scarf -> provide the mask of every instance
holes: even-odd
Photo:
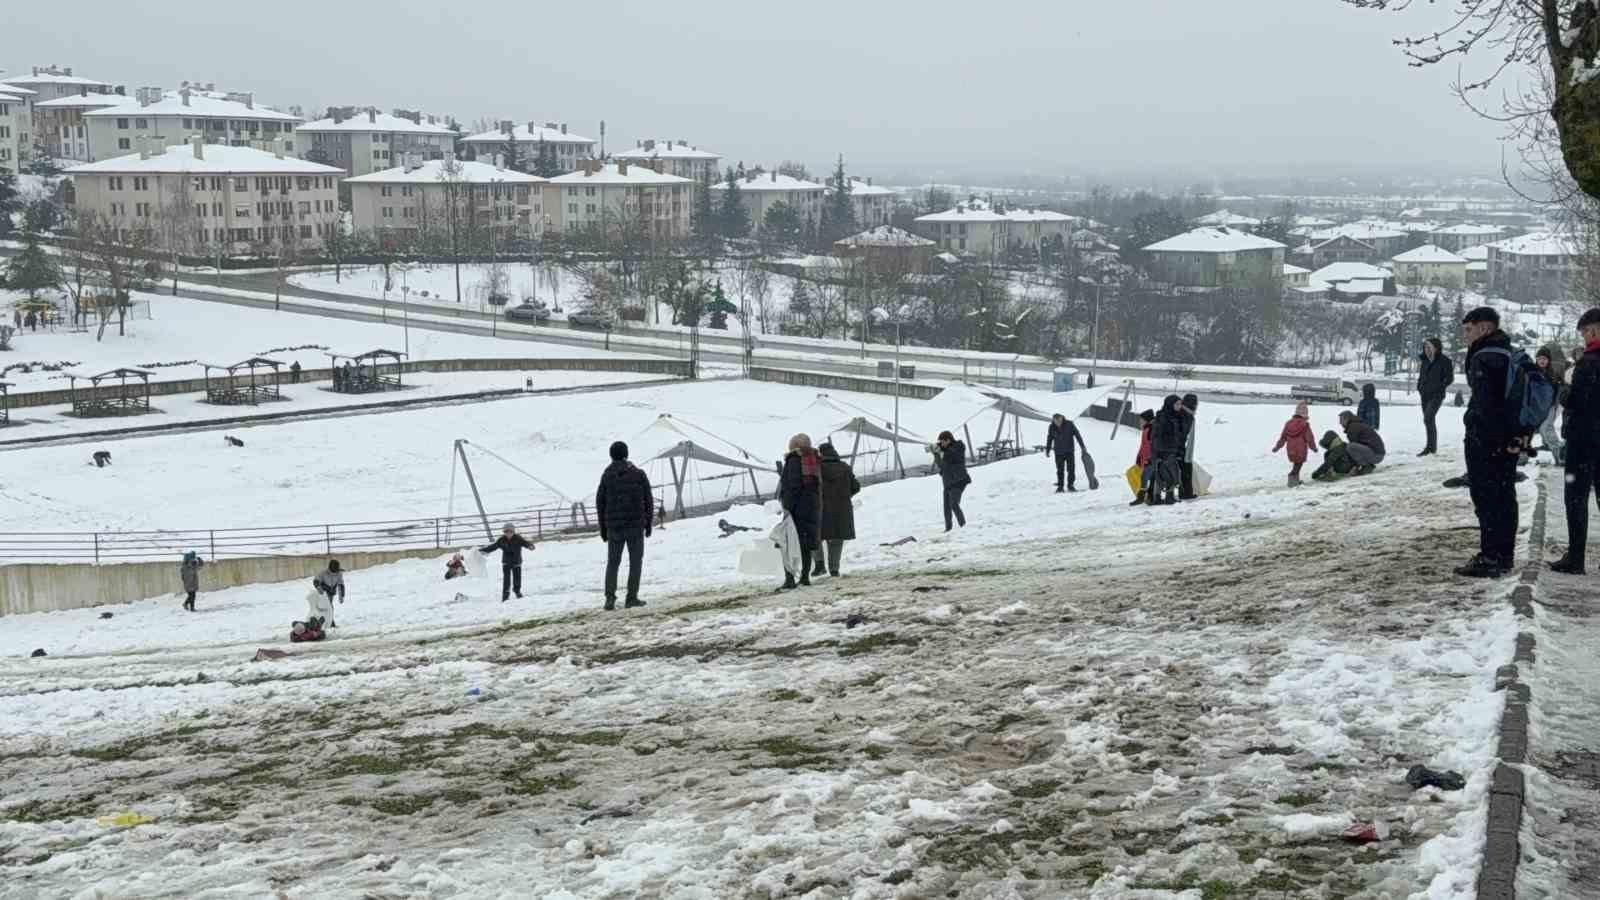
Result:
[[[806,448],[799,451],[802,467],[802,475],[805,481],[809,485],[817,484],[820,480],[820,459],[814,449]]]

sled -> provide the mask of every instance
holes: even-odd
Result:
[[[1093,458],[1087,451],[1083,451],[1083,457],[1084,469],[1090,490],[1098,490],[1101,486],[1095,470],[1095,463]]]
[[[758,540],[740,551],[738,559],[737,572],[742,575],[770,577],[778,577],[784,575],[783,553],[769,540]]]
[[[1196,496],[1207,496],[1211,493],[1212,477],[1200,464],[1194,463],[1192,482]]]

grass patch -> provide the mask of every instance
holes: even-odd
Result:
[[[880,760],[888,756],[890,751],[886,748],[880,745],[874,744],[870,744],[863,748],[863,754],[868,758],[875,761]]]
[[[779,702],[798,701],[803,699],[804,695],[795,690],[786,688],[773,691],[768,695],[769,699]]]
[[[827,749],[807,744],[794,737],[781,737],[765,739],[752,745],[754,749],[760,750],[774,756],[782,757],[811,756],[825,753]]]
[[[429,807],[434,803],[435,797],[428,795],[407,795],[398,797],[383,798],[370,802],[370,807],[376,811],[393,816],[403,816],[413,814]]]
[[[1270,891],[1278,891],[1285,892],[1300,889],[1300,883],[1293,877],[1285,873],[1275,873],[1268,875],[1261,876],[1251,881],[1248,886],[1253,892]]]
[[[704,612],[725,611],[744,607],[748,596],[737,596],[721,600],[700,602],[671,608],[665,611],[670,615],[677,616],[684,616]]]
[[[1278,796],[1275,801],[1280,804],[1295,808],[1300,808],[1316,804],[1321,801],[1322,796],[1318,794],[1304,793],[1291,793]]]
[[[1213,879],[1200,884],[1202,900],[1222,900],[1227,897],[1233,896],[1238,892],[1238,887],[1231,883],[1217,879]]]
[[[1010,793],[1014,796],[1025,799],[1038,799],[1049,796],[1057,792],[1063,783],[1058,780],[1045,780],[1010,789]]]
[[[568,775],[564,773],[551,777],[537,777],[517,779],[506,786],[508,793],[520,796],[538,796],[554,790],[569,790],[577,786],[579,782]]]
[[[357,754],[340,759],[327,774],[334,777],[359,774],[372,775],[390,775],[405,772],[407,767],[403,762],[386,757],[364,754]]]
[[[914,648],[920,645],[920,638],[912,637],[902,637],[893,632],[882,632],[841,646],[838,651],[839,655],[843,657],[850,657],[875,652],[897,646],[902,646]]]
[[[94,795],[90,795],[78,798],[58,801],[30,800],[18,806],[0,811],[0,820],[39,824],[73,819],[93,817],[97,808],[94,804]]]
[[[1015,713],[1008,712],[1002,714],[994,726],[990,729],[992,733],[998,733],[1003,731],[1012,725],[1020,723],[1027,720],[1025,716]]]

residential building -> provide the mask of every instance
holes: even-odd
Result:
[[[1048,244],[1058,243],[1064,247],[1070,240],[1075,217],[1054,211],[1034,209],[1007,209],[1003,214],[1012,222],[1008,239],[1012,245],[1019,245],[1036,252]]]
[[[83,162],[90,161],[87,128],[84,113],[137,103],[134,99],[121,93],[96,93],[87,92],[34,103],[37,143],[53,154],[56,158]],[[184,136],[174,135],[174,140]]]
[[[1480,246],[1504,239],[1506,235],[1505,229],[1491,225],[1462,224],[1445,227],[1441,227],[1431,232],[1429,239],[1432,243],[1446,250],[1457,254],[1471,247]]]
[[[659,171],[653,166],[631,165],[627,162],[603,163],[597,160],[581,160],[579,170],[550,179],[545,189],[544,206],[547,221],[558,231],[569,233],[592,231],[613,234],[639,225],[653,238],[668,240],[687,238],[690,234],[690,217],[697,183],[690,179]]]
[[[593,139],[569,132],[566,123],[545,122],[542,126],[532,121],[520,126],[508,120],[501,120],[496,130],[475,134],[464,139],[462,143],[466,152],[471,158],[491,163],[496,155],[507,156],[508,144],[514,145],[518,157],[525,162],[523,167],[531,170],[542,146],[548,147],[562,173],[577,171],[580,162],[596,158],[596,143]]]
[[[4,90],[6,86],[15,86],[33,91],[34,102],[42,102],[85,93],[110,94],[119,92],[117,87],[105,82],[74,75],[71,67],[33,67],[30,75],[8,76],[0,79],[0,90]]]
[[[1282,269],[1283,284],[1286,289],[1301,288],[1309,286],[1309,277],[1312,270],[1293,264],[1285,263]]]
[[[922,274],[927,272],[938,247],[937,243],[891,225],[880,225],[834,242],[834,256],[859,259],[872,271],[888,274]]]
[[[1489,250],[1487,245],[1479,245],[1462,250],[1459,255],[1467,260],[1466,275],[1466,283],[1468,287],[1479,288],[1487,286],[1488,280],[1488,260]]]
[[[446,153],[453,153],[456,134],[449,128],[414,111],[396,110],[392,113],[380,113],[373,106],[362,110],[344,107],[330,109],[328,117],[298,125],[295,132],[298,155],[305,159],[341,168],[353,176],[361,176],[418,162],[442,160]]]
[[[278,147],[292,155],[298,151],[292,133],[301,118],[254,103],[253,93],[218,93],[186,86],[175,92],[164,92],[157,88],[141,88],[136,91],[136,105],[121,105],[83,113],[88,135],[88,154],[90,161],[109,159],[135,151],[139,138],[148,138],[163,146],[198,135],[208,144],[257,148]]]
[[[198,134],[187,143],[170,146],[144,144],[140,152],[72,167],[65,172],[73,177],[72,204],[82,222],[92,216],[117,228],[125,240],[133,231],[152,230],[162,234],[174,226],[184,232],[186,251],[202,255],[258,252],[264,247],[291,246],[305,251],[319,248],[338,223],[337,183],[342,170],[298,159],[283,153],[236,146],[208,145]]]
[[[1322,293],[1334,300],[1362,300],[1369,296],[1395,294],[1394,276],[1388,269],[1362,262],[1335,262],[1317,269],[1308,276],[1309,290]]]
[[[748,212],[754,233],[761,230],[767,211],[780,202],[788,205],[797,212],[801,221],[819,223],[826,189],[823,185],[773,171],[748,175],[738,182],[741,204]],[[726,181],[713,184],[714,195],[713,204],[717,204],[727,189]]]
[[[1410,239],[1407,232],[1381,223],[1358,222],[1326,229],[1312,231],[1305,236],[1313,248],[1313,267],[1318,268],[1337,262],[1376,262],[1389,259],[1406,249]]]
[[[6,91],[6,85],[0,85],[0,168],[13,173],[20,171],[23,164],[32,155],[32,116],[30,96],[19,89],[14,93]]]
[[[862,229],[871,229],[890,224],[899,194],[891,189],[873,184],[871,178],[864,179],[854,176],[850,176],[850,197],[856,222]],[[825,186],[824,203],[833,190],[831,183]]]
[[[1393,257],[1395,279],[1401,284],[1462,289],[1466,288],[1468,260],[1436,245],[1427,244]]]
[[[1010,246],[1012,221],[1006,214],[996,212],[980,201],[958,204],[950,210],[918,217],[915,222],[924,235],[937,242],[941,250],[984,259],[999,259]]]
[[[716,179],[719,173],[720,155],[679,141],[650,139],[640,141],[635,148],[621,151],[612,155],[615,160],[627,162],[631,165],[650,165],[657,161],[662,162],[662,172],[700,182],[707,178]]]
[[[347,179],[343,182],[349,188],[352,225],[357,229],[395,238],[402,243],[416,239],[430,229],[447,227],[455,202],[456,223],[464,222],[475,228],[493,228],[500,239],[537,237],[550,228],[544,205],[546,179],[479,161],[458,160],[450,157],[395,167]]]
[[[1567,299],[1572,278],[1581,257],[1579,244],[1570,234],[1559,232],[1537,232],[1488,244],[1488,287],[1490,292],[1520,303],[1556,302]]]
[[[1201,217],[1195,221],[1195,225],[1202,226],[1221,227],[1250,232],[1262,225],[1262,219],[1236,214],[1224,209]]]
[[[1286,248],[1283,244],[1239,230],[1225,227],[1201,227],[1145,247],[1149,270],[1156,279],[1179,288],[1206,289],[1281,284]]]

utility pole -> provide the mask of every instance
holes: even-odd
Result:
[[[495,539],[486,514],[474,476],[464,450],[468,442],[462,438],[455,441],[455,448],[473,494],[487,538],[491,543]]]
[[[1102,285],[1097,282],[1095,286],[1096,290],[1096,295],[1094,312],[1092,358],[1088,387],[1092,389],[1096,384],[1100,329],[1099,328],[1100,318]]]

